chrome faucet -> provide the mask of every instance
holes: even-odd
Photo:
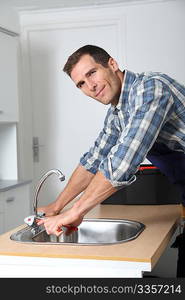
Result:
[[[61,171],[57,169],[53,169],[51,170],[50,170],[42,176],[39,182],[35,192],[35,195],[33,204],[33,208],[35,215],[39,217],[43,216],[43,213],[38,213],[37,211],[38,199],[38,195],[43,184],[48,177],[53,174],[56,174],[60,180],[60,181],[64,181],[65,179],[65,177]]]
[[[35,192],[33,205],[33,209],[35,214],[31,216],[26,217],[24,220],[25,223],[31,227],[32,227],[32,232],[35,234],[39,232],[40,230],[38,225],[37,224],[36,219],[42,219],[45,215],[45,213],[43,212],[39,212],[37,211],[38,201],[38,196],[42,186],[45,181],[50,175],[55,174],[57,175],[61,182],[65,180],[65,176],[64,175],[60,170],[56,169],[51,169],[42,176],[39,182]]]

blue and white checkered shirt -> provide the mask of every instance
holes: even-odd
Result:
[[[124,80],[120,97],[117,106],[110,105],[104,122],[104,126],[93,146],[80,160],[80,164],[84,166],[86,169],[94,174],[98,171],[102,172],[114,187],[121,188],[130,184],[136,179],[135,174],[151,148],[155,142],[162,143],[169,147],[172,150],[185,152],[185,87],[165,74],[157,72],[147,72],[138,74],[125,70]]]

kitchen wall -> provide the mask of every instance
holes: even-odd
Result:
[[[36,40],[36,33],[40,31],[43,37],[46,33],[45,27],[51,25],[53,29],[59,30],[58,24],[62,26],[68,26],[67,23],[71,23],[75,20],[84,20],[88,14],[93,18],[102,17],[119,14],[122,18],[118,36],[109,36],[108,40],[111,45],[111,37],[115,48],[115,39],[119,39],[120,46],[117,51],[112,51],[119,63],[121,69],[126,68],[136,72],[149,71],[149,70],[165,72],[172,76],[183,83],[185,76],[185,69],[181,66],[185,65],[185,41],[182,37],[184,34],[185,20],[184,16],[185,6],[185,1],[180,0],[174,1],[169,1],[146,1],[130,2],[122,5],[118,4],[114,5],[114,9],[108,5],[104,7],[96,6],[78,9],[79,8],[45,11],[36,13],[29,11],[22,14],[21,19],[23,27],[30,29],[30,34],[28,34],[28,47],[31,52],[33,47],[31,40],[33,36]],[[102,113],[97,113],[98,109],[92,109],[92,105],[83,104],[70,113],[71,119],[77,115],[77,111],[79,111],[78,123],[74,125],[74,132],[81,132],[81,128],[88,122],[88,131],[91,132],[91,136],[95,137],[102,124],[103,108],[99,108]],[[20,171],[27,177],[32,176],[32,153],[30,149],[31,139],[29,144],[29,136],[27,130],[32,121],[32,116],[30,112],[32,108],[28,109],[29,105],[24,97],[23,109],[24,111],[24,127],[23,136],[28,143],[23,144],[22,155],[24,162]],[[59,77],[55,78],[61,82],[61,87],[57,87],[57,93],[61,93],[68,101],[68,107],[72,99],[68,96],[73,86],[65,79],[65,75],[61,72]],[[72,154],[73,148],[66,150],[64,146],[60,153],[61,157],[71,157],[66,173],[68,177],[72,169],[77,163],[78,157]],[[43,52],[46,58],[51,59],[50,55],[56,53],[58,39],[54,38],[50,51],[46,54],[45,41],[42,46],[38,44],[38,52],[41,58]],[[87,133],[76,147],[75,151],[78,155],[89,148],[91,142]],[[60,39],[60,44],[65,43],[65,47],[62,60],[58,60],[58,68],[70,52],[70,47],[66,48],[68,44],[67,35],[64,35],[65,40]],[[57,66],[58,53],[50,63],[50,68],[48,71]],[[77,48],[79,39],[74,29],[74,37],[70,35],[71,44],[76,41]],[[56,86],[53,81],[53,91],[50,87],[49,93],[53,94],[56,100]],[[28,60],[34,61],[36,53],[29,52]],[[85,119],[84,114],[80,113],[84,106],[85,105],[86,116],[89,116],[89,121]],[[61,129],[57,125],[54,134],[60,136]],[[62,130],[67,132],[69,128],[66,122]],[[65,139],[64,145],[68,145],[69,139]],[[34,72],[33,81],[38,81]],[[52,77],[48,75],[48,79],[51,84]],[[73,92],[76,98],[77,92],[73,88]],[[97,30],[97,39],[101,32]],[[63,119],[61,114],[61,122],[65,118],[65,114]],[[33,95],[37,90],[32,90]],[[87,40],[91,40],[90,34]],[[101,45],[105,42],[101,39]],[[37,35],[38,42],[39,44],[39,35]],[[41,75],[39,72],[38,82]],[[30,28],[33,24],[33,30]]]
[[[19,18],[18,12],[17,11],[15,7],[10,4],[12,3],[8,0],[1,0],[0,3],[0,26],[3,27],[4,27],[10,30],[18,32],[20,31]]]

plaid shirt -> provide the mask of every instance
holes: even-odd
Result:
[[[164,144],[174,151],[183,151],[185,154],[185,87],[166,75],[158,72],[147,72],[138,74],[125,70],[124,80],[120,97],[117,106],[110,105],[106,116],[103,129],[100,133],[93,146],[90,150],[81,157],[80,162],[86,169],[94,174],[98,171],[102,172],[114,187],[121,188],[130,184],[136,179],[135,174],[151,148],[155,142]]]

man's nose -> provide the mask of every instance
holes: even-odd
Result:
[[[88,80],[87,83],[87,85],[90,91],[95,91],[97,86],[96,82],[92,81],[93,80]]]

